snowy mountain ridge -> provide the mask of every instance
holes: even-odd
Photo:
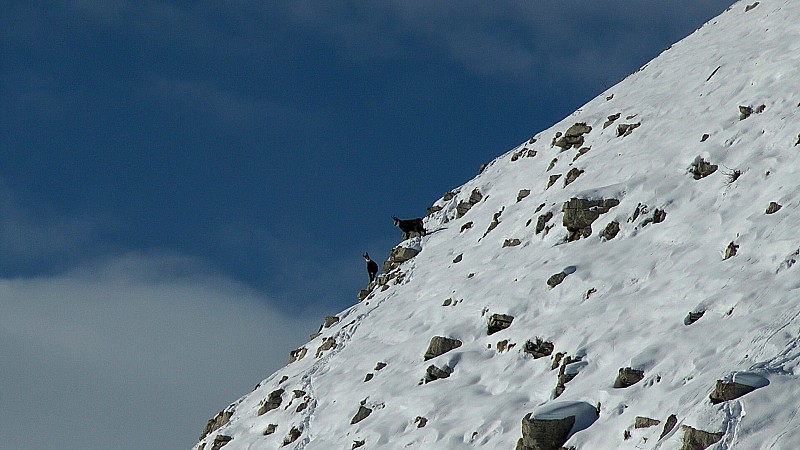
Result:
[[[738,3],[567,118],[489,163],[480,175],[437,201],[424,221],[428,234],[407,239],[394,250],[379,280],[362,293],[363,301],[327,319],[314,338],[291,354],[291,362],[210,420],[195,450],[292,449],[546,449],[800,449],[800,276],[795,263],[800,256],[797,153],[800,149],[800,3],[783,0]]]

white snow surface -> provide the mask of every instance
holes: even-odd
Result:
[[[360,440],[364,449],[513,449],[521,435],[521,418],[553,402],[580,402],[601,407],[598,419],[572,436],[566,444],[583,450],[681,448],[681,426],[659,441],[662,426],[633,429],[637,415],[661,420],[674,413],[680,424],[725,435],[712,449],[800,449],[800,267],[793,266],[800,250],[800,162],[800,1],[764,0],[747,12],[748,2],[740,2],[559,123],[494,160],[480,175],[455,190],[455,199],[435,202],[444,208],[424,220],[429,234],[414,244],[422,252],[396,269],[404,275],[338,315],[340,321],[306,344],[307,355],[261,381],[256,389],[227,407],[232,420],[196,444],[209,450],[218,434],[233,437],[224,450],[267,449],[351,449]],[[572,198],[616,198],[621,202],[594,221],[590,237],[567,243],[561,204]],[[552,369],[553,356],[536,359],[522,351],[526,341],[537,338],[554,343],[555,351],[581,360],[560,398],[553,399],[559,368]],[[734,400],[712,406],[708,398],[717,380],[733,377],[761,388]],[[564,151],[551,145],[554,136],[580,121],[592,126],[582,146],[592,149],[575,160],[578,149]],[[426,362],[422,358],[433,335],[459,339],[464,345]],[[644,370],[644,379],[628,388],[613,388],[620,367]],[[697,181],[686,170],[699,155],[720,169]],[[511,327],[487,336],[487,320],[494,313],[514,316]],[[455,207],[477,187],[484,197],[459,219]],[[430,364],[454,369],[450,377],[420,384]],[[272,391],[284,389],[281,406],[260,416],[256,413]],[[549,233],[534,233],[538,216],[552,211]],[[620,233],[612,240],[601,239],[602,230],[612,221],[619,221]],[[575,270],[553,289],[545,281],[566,268]],[[373,412],[361,422],[350,424],[361,403]],[[617,137],[617,125],[641,123],[629,136]],[[572,167],[586,171],[565,188],[564,177]],[[741,121],[739,106],[766,107]],[[667,213],[664,222],[644,224],[657,208]],[[297,440],[283,447],[285,437],[294,426],[302,433]],[[683,323],[689,311],[706,313],[690,326]],[[736,256],[722,259],[730,242],[739,246]],[[510,160],[522,149],[535,150],[536,156]],[[502,210],[497,227],[483,237],[495,214]],[[334,338],[335,348],[317,353],[324,340]],[[783,206],[777,213],[764,214],[773,200]],[[608,115],[622,114],[610,127],[602,128]],[[630,221],[639,204],[647,205],[647,212]],[[522,245],[503,247],[504,241],[515,237]],[[547,189],[548,178],[556,173],[563,176]],[[529,189],[531,194],[517,203],[520,189]],[[263,435],[269,424],[278,425],[275,434]],[[499,341],[508,341],[505,351],[497,351]],[[418,416],[428,421],[419,429]],[[731,182],[734,169],[742,174]],[[294,399],[294,389],[305,393]]]

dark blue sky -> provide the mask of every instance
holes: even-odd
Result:
[[[367,281],[362,252],[382,261],[401,236],[389,217],[416,217],[443,194],[474,177],[481,163],[485,163],[575,110],[729,6],[730,0],[506,1],[420,2],[416,1],[168,2],[112,0],[10,1],[0,15],[0,280],[52,280],[113,267],[117,274],[146,272],[146,280],[225,279],[263,304],[265,310],[295,318],[335,313],[356,302],[355,294]],[[280,345],[280,361],[289,349]]]

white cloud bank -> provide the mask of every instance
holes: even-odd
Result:
[[[43,449],[191,448],[207,419],[286,362],[288,351],[306,340],[320,318],[314,313],[305,318],[287,317],[268,306],[268,300],[237,282],[218,276],[202,265],[174,254],[147,255],[137,254],[105,260],[59,276],[28,279],[0,279],[0,396],[5,418],[0,423],[3,447],[20,450]]]

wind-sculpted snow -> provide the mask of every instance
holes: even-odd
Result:
[[[217,435],[233,437],[224,450],[281,448],[293,428],[301,434],[287,449],[514,449],[522,435],[522,419],[530,413],[566,405],[591,405],[594,421],[581,409],[581,431],[572,434],[565,446],[588,450],[680,448],[688,433],[719,439],[712,449],[800,449],[800,270],[797,266],[800,174],[797,143],[800,121],[800,3],[787,0],[763,0],[755,8],[740,2],[568,117],[488,164],[481,174],[436,202],[425,222],[428,235],[413,239],[419,254],[399,264],[386,284],[376,285],[363,301],[338,314],[339,320],[305,345],[305,356],[273,374],[233,405],[231,420],[196,446],[210,450]],[[753,388],[737,398],[709,400],[719,380]],[[423,357],[434,335],[460,341],[461,345],[426,361]],[[592,219],[588,229],[566,230],[563,207],[574,198],[572,214]],[[258,416],[257,412],[271,391],[285,390],[282,406]],[[553,343],[553,351],[534,358],[528,342]],[[508,327],[486,332],[490,317],[507,317]],[[547,187],[552,174],[565,176],[574,169],[569,185],[560,180]],[[556,141],[577,123],[583,134]],[[430,365],[448,376],[425,379]],[[634,428],[637,416],[657,425]],[[548,278],[561,273],[559,282],[548,286]],[[273,434],[263,435],[270,424],[278,425]],[[616,382],[622,372],[631,382]],[[603,234],[610,223],[617,233]]]

